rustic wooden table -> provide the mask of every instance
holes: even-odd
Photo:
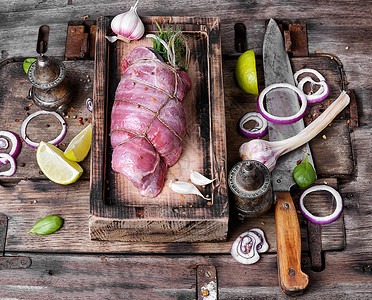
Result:
[[[143,243],[91,241],[89,237],[89,159],[82,164],[86,174],[76,183],[69,186],[60,186],[52,183],[39,173],[33,151],[24,146],[16,163],[21,166],[13,180],[0,179],[0,213],[7,216],[8,222],[5,246],[0,248],[0,257],[27,257],[33,262],[28,268],[0,269],[0,299],[120,299],[202,299],[201,288],[207,282],[216,281],[219,299],[287,299],[278,286],[275,245],[274,220],[272,211],[261,218],[241,224],[232,221],[227,241],[212,243]],[[262,44],[266,21],[271,18],[287,23],[306,22],[310,60],[307,64],[321,65],[318,55],[335,60],[345,76],[343,83],[355,93],[359,116],[359,127],[348,128],[342,121],[334,124],[334,131],[328,128],[327,134],[341,145],[335,156],[328,153],[341,174],[327,173],[327,167],[318,165],[329,185],[335,185],[343,196],[345,205],[342,217],[333,225],[322,229],[322,271],[314,271],[309,257],[308,238],[312,239],[304,221],[299,214],[302,227],[303,249],[303,269],[310,277],[309,289],[299,298],[310,299],[372,299],[372,222],[370,216],[372,205],[370,149],[371,143],[372,81],[369,71],[372,67],[371,26],[372,1],[331,1],[316,4],[310,1],[160,1],[144,0],[139,3],[138,13],[143,16],[191,16],[218,17],[221,21],[220,31],[222,42],[224,92],[227,123],[237,121],[238,115],[233,109],[241,109],[246,100],[251,106],[254,100],[243,94],[236,86],[233,79],[233,67],[240,53],[235,46],[235,23],[244,23],[246,27],[247,48],[254,50],[258,58],[262,53]],[[46,24],[50,29],[47,55],[64,58],[68,21],[94,21],[101,16],[112,16],[128,9],[132,1],[86,1],[82,0],[20,1],[2,1],[0,11],[1,68],[0,73],[2,80],[0,94],[0,130],[9,129],[19,132],[20,124],[26,115],[24,109],[30,102],[26,97],[29,85],[21,66],[24,58],[36,56],[36,43],[40,26]],[[259,263],[247,267],[234,261],[229,254],[231,242],[242,232],[258,224],[267,233],[270,245],[270,252],[263,255]],[[94,62],[90,60],[66,62],[67,68],[81,88],[76,97],[82,99],[91,96]],[[25,234],[35,221],[49,214],[61,215],[66,221],[62,229],[51,236],[38,236]],[[70,129],[65,140],[69,140],[79,131],[78,116],[88,120],[89,114],[80,102],[74,104],[76,111],[68,121]],[[227,128],[229,143],[237,147],[242,140],[234,141],[235,128]],[[294,68],[301,68],[302,59],[293,60]],[[229,148],[229,158],[236,156],[236,149]],[[317,144],[318,153],[328,151]],[[46,120],[39,126],[47,126],[53,120]],[[30,112],[37,109],[30,106]]]

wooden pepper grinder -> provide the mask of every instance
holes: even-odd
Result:
[[[64,112],[67,108],[67,104],[71,101],[71,90],[69,81],[66,76],[66,70],[63,62],[51,57],[41,54],[37,59],[30,67],[28,71],[28,77],[33,86],[30,90],[30,96],[34,103],[43,110]]]

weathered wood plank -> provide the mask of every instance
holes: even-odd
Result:
[[[211,265],[216,267],[218,279],[218,299],[289,299],[281,291],[278,285],[276,261],[275,255],[262,254],[259,262],[252,265],[242,265],[235,261],[230,255],[210,256],[125,256],[103,255],[90,256],[37,254],[26,254],[32,259],[32,265],[29,269],[10,270],[2,270],[1,273],[6,272],[6,276],[1,276],[1,282],[0,291],[3,298],[33,299],[60,298],[64,299],[71,298],[77,299],[86,298],[100,299],[110,297],[128,299],[196,299],[196,271],[198,266]],[[350,252],[326,253],[326,263],[328,267],[323,272],[314,272],[304,263],[304,271],[310,276],[310,284],[308,290],[302,295],[301,299],[327,298],[336,299],[367,299],[371,297],[372,284],[370,280],[370,269],[364,268],[372,261],[370,257],[366,258],[350,256]]]
[[[325,253],[326,269],[321,272],[314,272],[310,270],[305,265],[303,268],[304,272],[309,275],[310,282],[307,290],[298,298],[305,299],[315,299],[313,297],[337,299],[367,299],[371,297],[371,292],[370,271],[365,268],[371,261],[371,256],[367,257],[364,263],[362,256],[356,257],[351,256],[351,252],[341,252]],[[217,271],[219,275],[219,299],[238,299],[246,297],[261,298],[289,299],[284,294],[280,294],[275,286],[277,282],[276,274],[275,257],[263,255],[261,260],[257,264],[246,267],[234,263],[230,263],[230,268],[224,268],[221,258]],[[273,286],[267,285],[266,281],[273,281]],[[361,284],[363,281],[365,285]]]
[[[354,257],[368,257],[372,252],[371,234],[372,220],[370,216],[372,212],[372,195],[371,182],[372,174],[370,150],[372,146],[372,134],[370,129],[366,127],[362,127],[352,133],[353,152],[357,163],[357,167],[352,181],[346,181],[341,185],[340,190],[344,197],[344,215],[346,240],[347,248],[352,252]]]
[[[266,215],[251,219],[243,223],[238,222],[236,217],[232,215],[227,241],[223,242],[183,243],[150,243],[112,242],[92,241],[89,236],[88,216],[89,212],[89,197],[87,191],[89,187],[89,181],[81,180],[70,186],[62,186],[46,180],[30,181],[21,180],[16,186],[8,187],[0,187],[0,198],[2,202],[0,212],[6,214],[9,220],[6,251],[60,252],[85,253],[187,253],[191,254],[204,253],[229,253],[232,242],[242,233],[253,228],[260,228],[264,231],[270,247],[269,252],[276,253],[276,247],[274,211],[273,207]],[[322,233],[323,251],[342,250],[345,246],[344,242],[345,238],[343,231],[343,221],[341,216],[339,220],[323,227]],[[64,220],[63,228],[52,235],[42,236],[26,233],[36,221],[50,214],[60,215]],[[302,250],[306,252],[308,248],[306,222],[300,213],[299,220],[301,226]],[[312,198],[312,202],[316,203],[322,208],[317,211],[324,213],[330,210],[329,204],[318,198]],[[337,179],[329,178],[326,183],[332,186],[337,186]],[[298,196],[295,192],[293,200],[297,203]]]

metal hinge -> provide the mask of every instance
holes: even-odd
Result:
[[[83,21],[69,21],[68,26],[65,49],[65,60],[84,59],[94,59],[95,48],[96,30],[96,25],[95,21],[90,21],[87,20]]]
[[[301,57],[308,56],[308,46],[307,31],[306,24],[302,22],[301,23],[289,24],[287,29],[283,30],[285,43],[285,48],[288,53],[293,53],[291,54],[295,57]]]
[[[293,23],[287,23],[278,21],[279,27],[283,34],[285,43],[285,48],[287,52],[292,54],[292,56],[297,57],[301,57],[308,56],[308,49],[307,28],[305,22]],[[248,50],[247,39],[246,26],[242,23],[236,23],[234,27],[235,35],[235,50],[240,53],[242,53]],[[267,27],[268,21],[266,21],[265,28]]]
[[[305,57],[309,55],[308,48],[307,30],[306,23],[302,22],[295,22],[291,23],[290,21],[284,20],[286,21],[277,20],[279,27],[283,34],[285,44],[285,48],[286,52],[290,53],[294,57]],[[267,26],[269,20],[267,20],[265,25]]]
[[[6,239],[8,224],[8,219],[6,215],[2,214],[0,214],[0,270],[7,269],[18,269],[22,268],[23,269],[28,268],[31,264],[31,260],[29,257],[21,256],[5,256],[5,249]]]
[[[217,300],[218,297],[217,278],[216,268],[213,266],[207,266],[201,265],[197,267],[197,299],[200,300]]]

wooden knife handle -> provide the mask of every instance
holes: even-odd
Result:
[[[301,271],[301,237],[299,224],[296,210],[291,196],[289,192],[277,192],[277,201],[275,211],[276,229],[277,251],[278,274],[280,286],[283,292],[288,295],[301,295],[308,285],[309,281],[308,275]]]

